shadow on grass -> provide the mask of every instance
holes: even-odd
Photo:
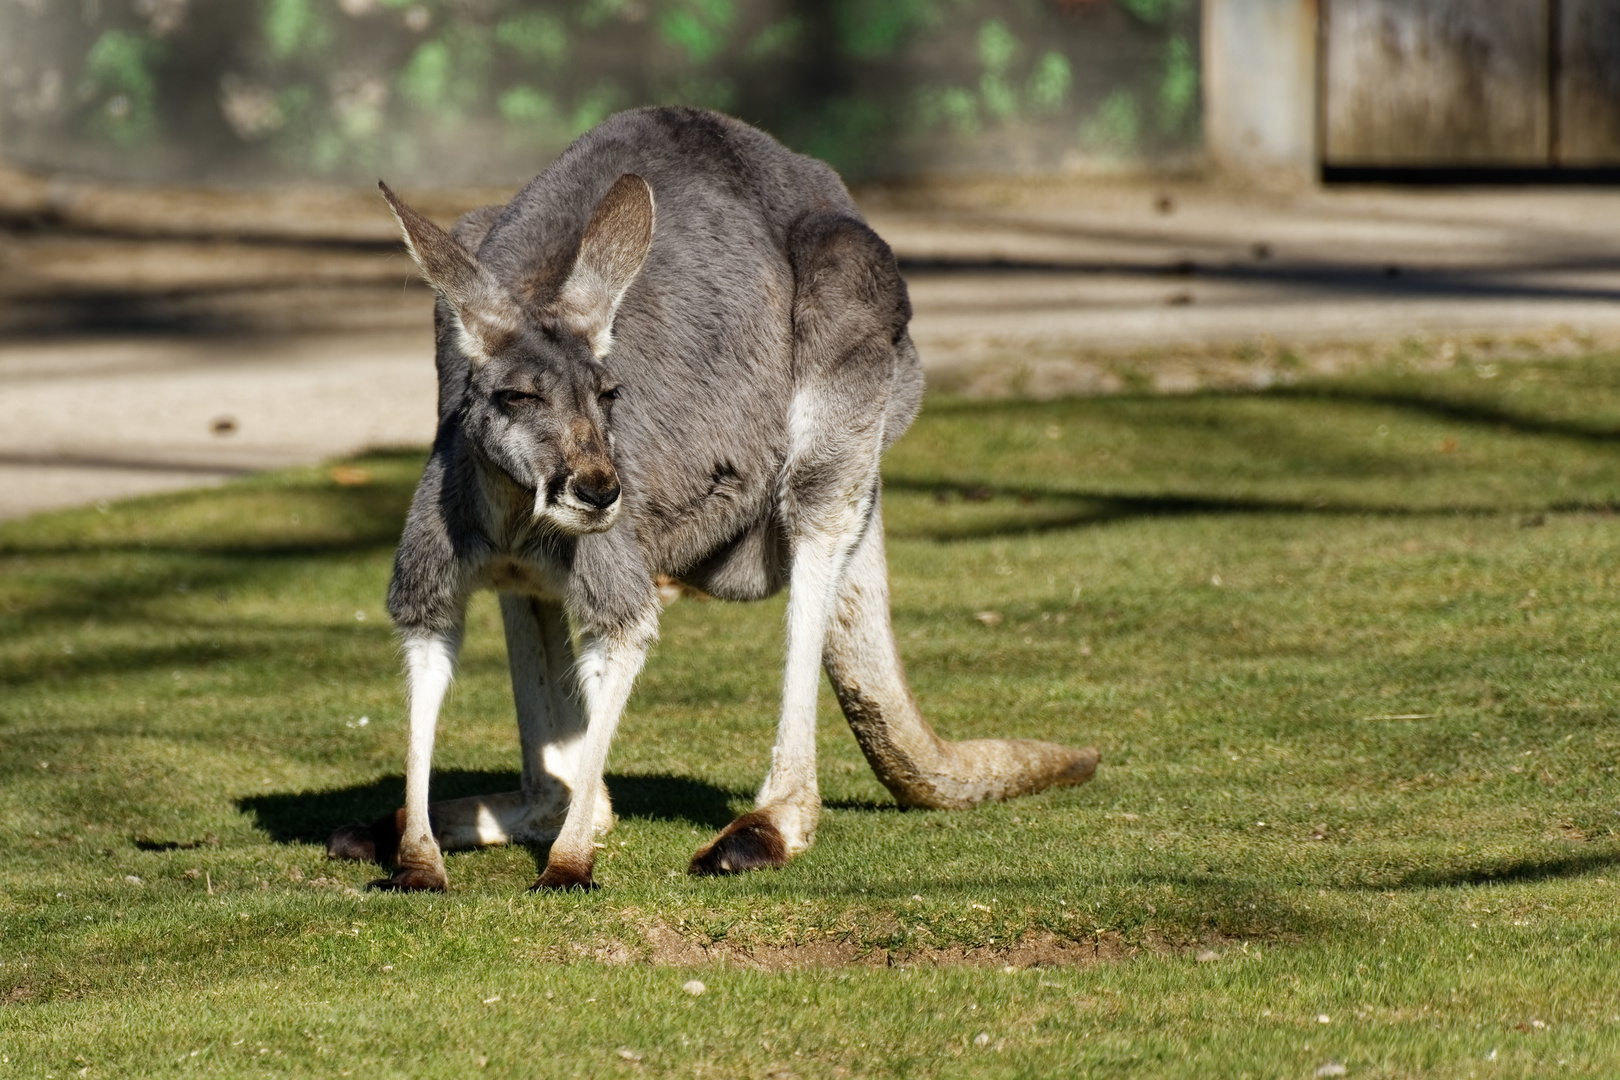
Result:
[[[170,645],[105,647],[71,654],[40,652],[0,661],[0,690],[21,690],[35,685],[83,679],[91,680],[176,671],[195,679],[223,678],[215,673],[238,665],[260,663],[266,655],[289,657],[316,644],[315,659],[304,664],[298,677],[353,676],[358,653],[363,654],[362,663],[374,659],[378,669],[393,672],[394,639],[387,626],[370,626],[303,624],[255,629],[251,636],[230,625],[212,631],[231,640],[230,644],[216,644],[203,640],[209,627],[172,619],[153,620],[144,629],[153,634],[191,635],[194,640]],[[114,729],[102,733],[120,736],[128,732]],[[62,621],[71,623],[71,616],[57,615]]]
[[[1620,866],[1620,847],[1544,857],[1501,858],[1469,865],[1420,869],[1403,875],[1392,882],[1370,882],[1360,887],[1381,891],[1477,886],[1481,885],[1523,883],[1574,877]]]
[[[1509,431],[1519,435],[1560,437],[1601,443],[1620,440],[1620,428],[1611,423],[1539,416],[1487,402],[1463,400],[1422,392],[1409,393],[1368,387],[1306,384],[1271,388],[1265,392],[1268,396],[1299,400],[1311,400],[1393,408],[1422,414],[1431,418]]]
[[[1111,397],[1034,402],[1012,399],[986,401],[968,398],[929,400],[926,415],[936,420],[949,416],[967,415],[982,421],[985,416],[1003,415],[1015,418],[1037,414],[1044,417],[1055,410],[1077,410],[1134,408],[1158,411],[1140,417],[1149,423],[1188,408],[1241,400],[1311,401],[1403,410],[1441,420],[1528,436],[1548,436],[1600,442],[1620,441],[1620,426],[1607,419],[1539,415],[1525,408],[1517,408],[1450,390],[1415,385],[1399,388],[1354,380],[1315,379],[1257,389],[1213,388],[1190,394],[1124,394]]]
[[[253,795],[236,800],[238,809],[253,816],[256,826],[276,842],[287,844],[324,844],[333,830],[345,824],[369,822],[403,805],[404,777],[390,776],[334,790]],[[668,775],[608,775],[607,780],[616,815],[621,818],[680,822],[718,830],[733,819],[732,802],[747,795],[691,778]],[[521,778],[517,772],[490,770],[448,770],[433,772],[432,795],[437,801],[518,790]]]
[[[391,549],[397,540],[414,485],[420,450],[369,454],[355,462],[377,466],[386,473],[362,487],[344,487],[324,477],[280,487],[275,481],[253,480],[220,491],[152,496],[128,507],[151,517],[182,510],[197,500],[227,499],[236,521],[232,527],[199,529],[191,522],[144,536],[82,512],[33,535],[0,529],[0,553],[26,556],[132,554],[159,564],[140,576],[79,585],[25,601],[31,615],[77,620],[137,610],[184,578],[192,587],[223,592],[281,562],[367,556]],[[1087,490],[1073,483],[988,485],[981,478],[887,474],[883,484],[891,492],[1015,500],[1022,504],[969,522],[937,522],[918,528],[894,527],[893,536],[943,543],[1065,531],[1143,518],[1225,514],[1404,515],[1614,509],[1609,503],[1576,500],[1552,505],[1537,497],[1522,505],[1494,501],[1442,506],[1332,498],[1213,497],[1193,492],[1142,494]],[[1489,402],[1461,400],[1415,387],[1407,392],[1387,388],[1314,382],[1259,391],[1215,391],[1195,396],[1206,409],[1236,399],[1324,400],[1350,405],[1400,408],[1439,419],[1535,436],[1610,441],[1620,438],[1620,429],[1609,423],[1541,416]],[[1031,418],[1059,412],[1081,416],[1104,402],[930,401],[929,416],[948,425],[954,416]],[[1129,404],[1138,414],[1133,421],[1151,429],[1187,408],[1192,398],[1128,397],[1107,403],[1115,409]],[[288,524],[289,499],[298,501],[311,521],[306,527]],[[1318,444],[1301,452],[1319,463],[1326,450]]]
[[[0,555],[49,556],[133,553],[143,557],[208,556],[296,559],[363,554],[397,543],[426,452],[416,449],[372,451],[342,463],[361,474],[378,473],[359,484],[341,482],[328,471],[263,473],[217,488],[156,494],[132,498],[100,513],[88,509],[68,510],[0,525]],[[229,513],[200,522],[183,516],[201,504],[225,508]]]
[[[890,537],[946,543],[1040,534],[1111,524],[1134,519],[1218,515],[1286,514],[1327,516],[1452,517],[1470,514],[1492,514],[1520,509],[1507,506],[1416,508],[1390,504],[1357,503],[1338,500],[1299,500],[1162,495],[1142,496],[1123,494],[1091,495],[1083,493],[1051,491],[1025,486],[1001,487],[977,484],[968,488],[977,499],[1010,498],[1024,505],[1010,508],[998,520],[938,528],[892,527]],[[916,494],[952,491],[951,485],[897,477],[884,479],[885,492]],[[1560,506],[1559,510],[1609,509],[1608,503],[1589,506]],[[1062,511],[1050,512],[1053,502],[1069,504]]]

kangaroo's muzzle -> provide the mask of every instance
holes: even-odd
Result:
[[[620,487],[615,479],[591,482],[577,477],[572,484],[573,494],[578,501],[596,511],[605,511],[617,503],[620,496]]]
[[[544,519],[560,532],[576,535],[607,531],[615,522],[623,505],[622,490],[615,471],[592,469],[573,473],[561,486],[555,497],[536,504],[536,518]]]

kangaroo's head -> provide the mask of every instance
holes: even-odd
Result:
[[[448,309],[457,346],[470,362],[469,380],[462,407],[463,428],[484,460],[534,496],[533,516],[554,529],[573,536],[610,529],[624,504],[612,453],[611,412],[617,389],[603,361],[611,350],[613,321],[618,305],[639,271],[653,240],[654,210],[651,190],[642,178],[625,173],[594,210],[573,265],[555,299],[539,311],[526,310],[477,258],[448,234],[403,204],[385,185],[379,185],[399,221],[413,257]]]

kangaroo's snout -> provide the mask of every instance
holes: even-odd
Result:
[[[604,510],[616,503],[620,494],[620,486],[614,477],[597,478],[588,480],[577,476],[573,483],[574,494],[581,502],[596,510]]]
[[[570,424],[561,444],[565,479],[561,484],[556,498],[547,505],[537,505],[537,514],[545,517],[564,532],[576,535],[604,531],[612,526],[622,508],[622,490],[605,435],[599,428],[581,418]]]
[[[575,535],[606,531],[614,524],[622,507],[622,490],[615,471],[609,467],[589,467],[571,472],[564,481],[552,489],[556,495],[548,499],[543,496],[536,502],[535,513],[537,518],[543,518],[564,533]]]
[[[609,465],[575,470],[562,486],[560,497],[536,511],[563,532],[576,535],[605,531],[613,526],[622,508],[621,489],[615,470]]]

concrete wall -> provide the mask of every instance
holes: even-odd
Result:
[[[1318,170],[1318,0],[1204,0],[1202,36],[1205,144],[1212,163],[1223,171],[1261,184],[1292,185],[1313,182]]]
[[[258,185],[312,179],[363,183],[382,174],[400,185],[519,183],[608,113],[638,104],[681,103],[730,111],[858,180],[938,174],[1049,175],[1187,161],[1199,152],[1198,0],[554,0],[0,0],[0,120],[8,163],[41,172],[73,172],[109,179]]]

